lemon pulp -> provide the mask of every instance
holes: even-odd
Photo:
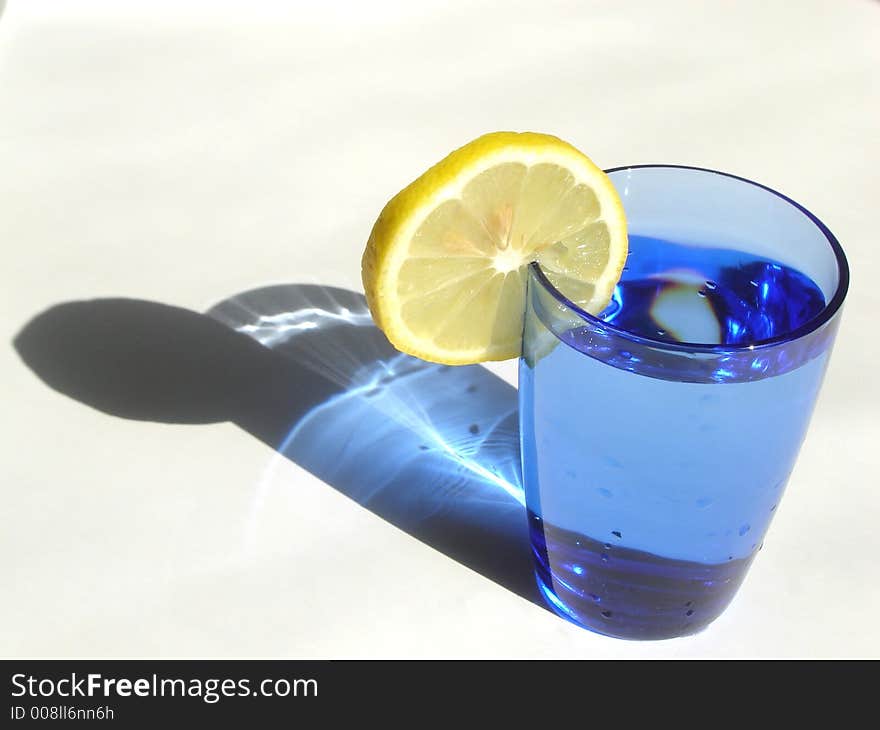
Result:
[[[462,364],[511,358],[520,354],[527,268],[529,262],[538,261],[551,283],[582,309],[595,314],[605,307],[622,270],[627,251],[626,225],[622,206],[610,179],[581,152],[558,138],[542,134],[500,132],[482,136],[449,155],[396,195],[384,208],[372,230],[363,258],[363,281],[369,305],[375,321],[399,350],[436,362]]]

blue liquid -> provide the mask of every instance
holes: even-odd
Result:
[[[674,244],[651,238],[632,236],[626,268],[610,305],[599,317],[617,327],[645,337],[673,342],[697,342],[708,344],[747,345],[792,332],[821,312],[825,304],[824,296],[815,283],[802,273],[775,262],[757,261],[742,252],[720,249],[704,249]]]
[[[803,437],[827,361],[827,349],[797,360],[784,352],[772,358],[756,353],[712,360],[704,373],[678,373],[678,363],[644,355],[646,345],[612,351],[577,328],[564,332],[556,346],[528,353],[536,328],[553,337],[530,310],[521,373],[524,477],[531,538],[540,590],[557,613],[603,633],[630,638],[659,638],[696,632],[720,614],[738,588],[777,507]],[[692,247],[632,236],[627,267],[612,302],[600,318],[634,334],[667,342],[745,345],[792,332],[820,313],[825,303],[821,291],[806,275],[780,264],[733,251]]]

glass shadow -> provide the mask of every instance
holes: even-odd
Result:
[[[228,298],[204,314],[153,302],[128,299],[103,299],[59,304],[33,318],[15,338],[14,345],[25,364],[50,387],[106,413],[131,419],[194,424],[230,421],[348,497],[409,534],[517,594],[545,608],[534,582],[520,473],[517,390],[481,366],[448,367],[429,363],[398,353],[373,323],[361,293],[317,285],[283,285],[254,290]]]

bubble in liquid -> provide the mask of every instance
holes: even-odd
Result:
[[[622,535],[620,531],[617,531],[615,530],[611,532],[612,535],[619,539],[621,539]]]
[[[612,612],[608,610],[602,610],[601,615],[605,618],[609,618],[612,616]]]
[[[608,554],[604,552],[600,555],[602,562],[609,562],[610,558]]]
[[[713,281],[710,280],[705,282],[705,289],[711,291],[715,290],[717,287],[717,283]]]
[[[474,435],[478,434],[480,430],[478,425],[476,424],[472,424],[469,428],[469,432],[473,435]]]
[[[750,528],[750,524],[743,524],[739,529],[739,535],[742,536],[749,532]]]
[[[689,609],[686,613],[686,616],[691,616],[694,614],[694,610],[693,609]]]

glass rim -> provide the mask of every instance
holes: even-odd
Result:
[[[836,237],[820,219],[795,200],[767,186],[737,175],[703,167],[672,164],[638,164],[614,167],[604,170],[605,174],[642,169],[674,169],[705,173],[727,177],[759,188],[776,196],[800,211],[816,226],[826,239],[835,257],[839,276],[835,293],[818,314],[800,326],[784,334],[746,344],[735,344],[731,345],[683,342],[670,342],[636,334],[587,312],[573,302],[552,284],[536,261],[530,264],[529,269],[541,286],[561,304],[575,312],[581,319],[612,334],[634,342],[659,349],[680,351],[722,354],[756,350],[790,342],[800,339],[816,331],[832,319],[842,306],[849,287],[849,266],[843,249]]]

